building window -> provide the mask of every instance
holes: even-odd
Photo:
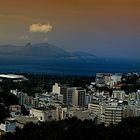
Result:
[[[42,120],[42,117],[40,117],[40,120]]]

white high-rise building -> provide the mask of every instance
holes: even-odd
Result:
[[[113,106],[109,106],[105,108],[105,124],[107,125],[112,124],[116,124],[120,122],[121,122],[121,121],[123,117],[123,109],[124,108],[120,107],[115,106],[117,107]]]
[[[60,87],[58,83],[55,83],[55,85],[53,85],[52,90],[53,94],[54,93],[60,94]]]
[[[125,91],[119,90],[114,90],[112,94],[112,98],[120,100],[124,100],[125,98]]]

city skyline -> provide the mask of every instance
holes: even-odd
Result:
[[[134,58],[139,58],[140,44],[139,38],[140,32],[140,2],[137,0],[116,0],[118,1],[110,0],[46,0],[28,0],[21,1],[15,0],[6,0],[1,2],[0,7],[1,10],[0,15],[0,31],[1,29],[0,38],[0,44],[11,44],[24,45],[28,42],[34,43],[47,42],[51,43],[64,49],[72,51],[79,50],[90,52],[96,55],[101,56],[117,57]]]

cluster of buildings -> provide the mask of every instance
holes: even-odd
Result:
[[[86,109],[88,105],[90,98],[89,94],[86,91],[86,89],[79,87],[70,87],[66,85],[60,85],[56,82],[52,87],[52,92],[48,93],[37,93],[36,92],[35,97],[30,96],[26,93],[16,90],[10,90],[11,94],[13,94],[18,97],[19,101],[19,105],[13,105],[9,106],[9,110],[10,112],[11,118],[7,118],[0,126],[1,132],[14,132],[16,127],[18,127],[23,128],[26,123],[31,122],[36,123],[54,120],[62,120],[71,117],[76,116],[83,120],[86,119],[94,119],[95,115],[90,112],[90,111]],[[29,115],[24,116],[24,114],[22,114],[22,107],[20,106],[25,106],[26,109],[29,113]]]
[[[70,87],[66,85],[58,85],[58,82],[57,84],[56,82],[54,86],[53,84],[52,93],[54,93],[58,95],[58,99],[61,99],[61,102],[68,106],[73,106],[78,108],[79,107],[86,107],[84,106],[88,105],[88,101],[90,97],[89,95],[86,91],[86,89],[79,87]]]
[[[112,88],[120,82],[121,84],[122,73],[111,74],[109,73],[97,73],[96,76],[95,82],[98,87],[107,87]]]
[[[110,74],[100,73],[96,75],[96,79],[94,84],[93,82],[89,87],[90,90],[92,94],[92,101],[88,104],[88,108],[90,111],[95,113],[98,119],[98,123],[104,123],[107,125],[112,124],[116,124],[122,121],[123,118],[130,117],[135,117],[140,116],[140,90],[137,91],[137,92],[126,94],[125,91],[121,90],[120,86],[118,85],[121,85],[121,80],[122,78],[121,74]],[[102,91],[96,90],[95,86],[102,87],[107,87],[111,89],[112,90],[111,94],[109,91]]]
[[[122,119],[128,117],[135,117],[140,116],[140,104],[139,100],[134,100],[130,97],[133,95],[125,95],[124,91],[120,91],[116,90],[118,91],[113,91],[113,93],[111,97],[106,97],[105,99],[105,96],[96,95],[96,100],[92,100],[92,102],[88,104],[88,109],[96,114],[98,118],[98,122],[101,123],[103,122],[104,123],[107,125],[112,124],[118,124],[116,123],[121,122]],[[140,93],[138,90],[136,95],[140,97]],[[117,94],[121,94],[116,96],[116,92]]]
[[[12,118],[7,118],[4,123],[0,124],[0,129],[5,132],[14,132],[17,126],[23,128],[26,123],[30,122],[37,123],[46,121],[57,120],[62,120],[71,117],[75,116],[82,120],[86,119],[90,119],[95,120],[96,118],[97,123],[105,123],[105,125],[120,123],[123,118],[130,117],[140,116],[140,89],[135,93],[131,93],[127,94],[119,88],[121,84],[122,74],[97,73],[95,81],[91,83],[91,85],[87,87],[89,90],[79,87],[71,87],[67,85],[63,85],[56,83],[52,86],[52,92],[48,93],[49,92],[43,93],[36,93],[34,97],[30,96],[26,93],[21,92],[17,90],[11,90],[11,93],[15,95],[19,98],[19,105],[13,105],[9,107],[9,110]],[[21,105],[24,105],[27,110],[29,113],[28,117],[23,115],[21,109]],[[106,87],[112,90],[112,92],[107,91],[98,89],[102,87]]]

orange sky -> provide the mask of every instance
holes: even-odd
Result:
[[[5,23],[13,17],[13,20],[18,24],[22,20],[27,24],[31,23],[32,22],[48,22],[46,21],[52,22],[58,26],[58,25],[63,26],[67,26],[67,24],[69,24],[73,26],[78,24],[78,26],[82,26],[81,28],[88,26],[93,24],[97,24],[100,25],[105,24],[106,26],[112,24],[118,24],[119,29],[121,25],[126,24],[130,24],[130,26],[135,26],[133,27],[137,30],[136,26],[139,25],[140,21],[140,1],[138,0],[23,0],[25,1],[17,0],[4,0],[0,2],[0,19],[5,18]]]
[[[52,32],[47,34],[47,38],[51,41],[57,43],[61,46],[68,46],[68,48],[74,46],[72,49],[78,45],[85,44],[90,41],[89,45],[100,45],[95,42],[101,39],[113,37],[115,38],[120,36],[120,38],[128,36],[128,37],[132,37],[137,38],[140,34],[140,0],[22,0],[24,1],[18,0],[1,0],[0,5],[0,40],[2,44],[7,42],[12,43],[17,43],[21,44],[26,42],[26,40],[16,40],[21,36],[31,36],[33,42],[38,37],[41,42],[41,37],[45,37],[42,35],[33,37],[34,35],[29,34],[28,29],[30,24],[37,23],[48,23],[52,24],[53,28]],[[78,43],[85,38],[84,43]],[[89,51],[93,49],[89,47]],[[107,42],[108,40],[104,41]]]
[[[140,4],[139,0],[23,0],[25,1],[17,0],[4,0],[0,2],[0,5],[1,13],[5,14],[9,13],[10,14],[14,14],[33,15],[37,13],[39,14],[43,14],[43,12],[52,12],[50,13],[46,13],[47,15],[54,14],[60,14],[55,12],[59,12],[64,14],[68,14],[66,12],[80,12],[84,13],[100,11],[105,11],[108,9],[113,9],[119,14],[123,11],[132,12],[131,10],[135,10],[133,12],[138,12],[140,8]],[[112,15],[115,12],[111,12]],[[106,13],[107,12],[103,13],[106,14]]]

